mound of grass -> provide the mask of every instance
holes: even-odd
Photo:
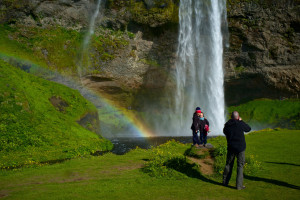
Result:
[[[176,142],[172,140],[164,144],[152,149],[151,153],[150,158],[146,165],[143,169],[143,171],[147,173],[151,176],[157,177],[178,178],[182,178],[185,176],[184,175],[180,173],[175,169],[178,169],[183,168],[186,162],[186,158],[183,154],[182,150],[185,149],[185,145],[182,144],[178,142]]]
[[[29,165],[71,158],[82,155],[88,154],[98,150],[103,151],[111,149],[112,145],[110,142],[94,133],[87,130],[82,127],[76,122],[85,114],[91,112],[96,112],[96,108],[82,97],[79,92],[59,84],[36,77],[12,66],[0,59],[0,144],[0,168],[13,168],[25,165]]]
[[[252,127],[256,129],[267,128],[267,127],[272,128],[277,127],[293,129],[300,129],[300,100],[296,99],[279,100],[263,99],[259,99],[240,105],[236,106],[232,106],[228,108],[228,114],[235,110],[239,112],[244,121],[248,122]]]

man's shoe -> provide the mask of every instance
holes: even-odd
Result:
[[[246,188],[245,186],[240,187],[242,188],[237,188],[237,190],[242,190]]]

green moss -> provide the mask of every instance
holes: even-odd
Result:
[[[137,2],[133,0],[131,0],[130,11],[133,16],[132,19],[138,23],[153,26],[159,26],[168,23],[178,23],[179,20],[178,15],[179,7],[171,0],[158,0],[154,1],[154,7],[147,9],[147,8],[143,2]]]
[[[1,25],[1,34],[4,38],[0,39],[1,46],[5,43],[5,47],[1,48],[0,46],[0,51],[4,53],[10,54],[14,56],[20,57],[24,57],[31,61],[37,61],[48,68],[53,69],[60,71],[65,71],[68,73],[74,72],[76,69],[76,60],[74,59],[77,55],[81,42],[83,35],[73,30],[68,30],[61,27],[51,27],[47,28],[33,27],[16,27],[12,28],[8,26]],[[15,56],[15,51],[20,52]]]
[[[135,36],[135,34],[131,32],[128,31],[127,34],[130,39],[133,39]]]
[[[245,67],[241,65],[234,68],[234,69],[236,73],[243,73],[241,72],[245,71]]]
[[[62,27],[47,27],[49,28],[17,26],[13,27],[6,25],[0,25],[0,48],[0,52],[9,55],[34,62],[41,66],[67,74],[77,74],[77,66],[80,61],[84,67],[89,65],[89,69],[83,69],[84,72],[89,73],[101,67],[102,62],[114,59],[116,53],[120,49],[122,49],[129,44],[128,38],[128,32],[116,31],[108,29],[101,29],[97,34],[92,36],[89,48],[84,53],[81,49],[81,45],[85,32],[78,32],[74,30],[68,30]]]
[[[107,4],[108,8],[120,10],[123,8],[127,11],[131,13],[131,20],[135,21],[137,23],[147,25],[153,27],[161,26],[168,23],[178,23],[179,21],[178,13],[179,9],[179,0],[154,0],[153,5],[152,5],[148,7],[147,6],[143,1],[127,0],[128,1],[122,0],[109,0]]]
[[[94,151],[111,149],[111,143],[104,139],[80,126],[77,122],[81,116],[88,112],[95,112],[96,108],[82,97],[78,91],[69,88],[62,85],[41,79],[20,70],[0,60],[0,133],[0,168],[16,167],[26,165],[31,162],[36,164],[53,160],[72,158],[80,155],[89,154]],[[67,105],[62,113],[56,107],[52,105],[49,99],[54,96],[58,97],[64,101]]]
[[[156,60],[150,59],[140,59],[140,61],[144,63],[155,67],[159,67],[160,65]]]

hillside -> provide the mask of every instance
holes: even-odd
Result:
[[[293,129],[300,129],[300,101],[297,99],[274,100],[268,99],[259,99],[252,101],[236,106],[232,106],[228,108],[228,119],[231,112],[235,111],[235,110],[239,112],[244,121],[250,124],[254,128],[252,129],[258,130],[264,128],[270,128],[279,127]]]
[[[95,131],[99,128],[99,121],[96,108],[79,94],[79,92],[59,84],[41,79],[27,73],[10,65],[0,59],[0,133],[0,168],[15,168],[20,166],[53,162],[92,153],[96,151],[104,151],[109,150],[113,147],[111,143],[97,134],[86,129],[83,126]],[[80,123],[84,126],[78,125],[87,114],[95,117],[88,124]]]

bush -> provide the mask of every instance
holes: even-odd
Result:
[[[227,146],[223,145],[219,145],[218,147],[214,149],[213,154],[214,159],[215,157],[214,169],[217,174],[223,174],[223,170],[225,166],[226,162],[227,148]]]
[[[178,147],[179,148],[185,145],[180,143],[173,140],[171,140],[164,144],[152,149],[151,154],[149,161],[143,169],[143,171],[147,173],[151,176],[158,177],[178,178],[182,178],[186,176],[184,175],[177,171],[179,171],[183,168],[186,163],[186,158],[183,154],[178,151]]]
[[[225,145],[220,145],[214,150],[213,155],[215,159],[214,169],[216,173],[222,175],[223,173],[224,168],[226,164],[227,148]],[[244,167],[244,174],[249,175],[253,175],[255,174],[262,169],[262,167],[261,162],[257,161],[254,156],[255,155],[246,155]],[[236,170],[236,164],[235,162],[234,169],[232,170]]]
[[[254,175],[262,169],[262,165],[261,162],[257,161],[254,156],[255,155],[248,155],[250,156],[246,156],[244,168],[244,174],[249,175]]]

